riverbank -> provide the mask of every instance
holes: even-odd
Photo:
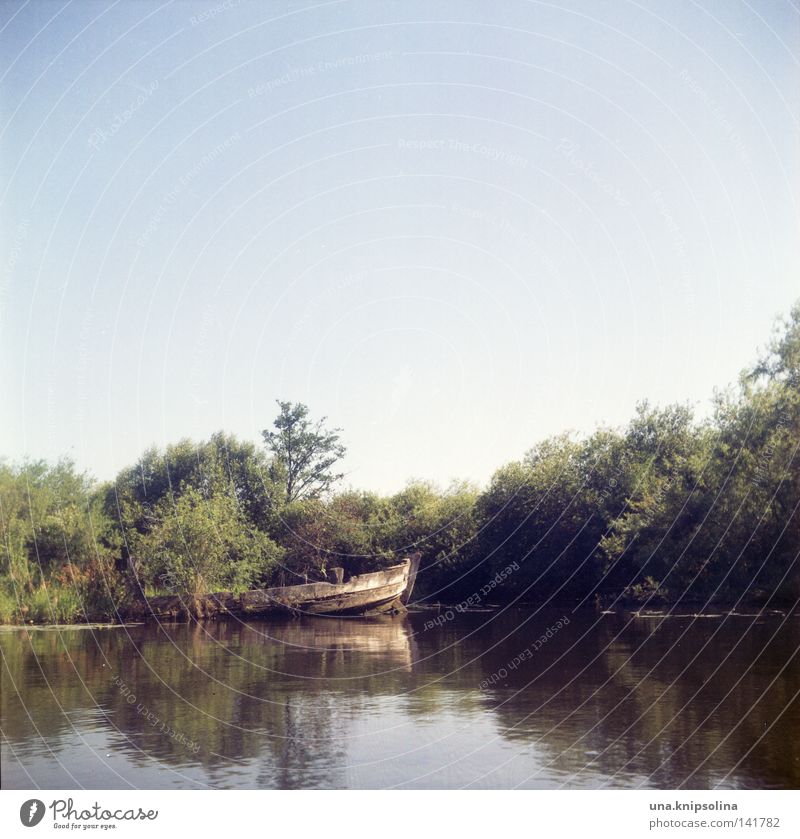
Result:
[[[791,609],[800,601],[800,448],[800,302],[778,326],[766,352],[742,374],[736,387],[716,393],[708,418],[698,420],[685,403],[654,407],[642,401],[625,427],[602,427],[583,437],[564,433],[539,442],[517,460],[502,465],[482,488],[462,481],[445,489],[417,480],[389,496],[356,490],[334,493],[335,465],[342,453],[337,430],[322,435],[324,423],[311,421],[307,406],[284,403],[262,447],[221,432],[200,443],[184,439],[162,450],[151,448],[108,483],[98,483],[69,461],[0,463],[0,623],[55,624],[118,622],[154,616],[163,620],[243,617],[251,612],[241,594],[327,578],[335,566],[346,578],[387,569],[413,551],[421,555],[416,597],[473,606],[495,603],[551,603],[568,610],[584,603],[602,609],[681,611]],[[305,485],[290,475],[287,445],[299,435],[330,454]],[[171,601],[154,596],[174,591]]]
[[[24,630],[25,631],[36,631],[41,632],[52,631],[57,632],[69,630],[88,630],[95,631],[125,629],[130,629],[134,627],[143,626],[145,622],[133,622],[129,623],[100,623],[56,624],[16,624],[0,625],[0,633]]]
[[[592,605],[576,608],[576,603],[548,603],[544,605],[528,603],[506,604],[489,604],[479,607],[463,607],[461,603],[414,603],[402,608],[395,604],[366,616],[344,616],[351,621],[360,617],[397,616],[407,612],[424,616],[436,625],[446,623],[460,615],[493,617],[501,614],[530,613],[553,609],[570,615],[576,611],[587,614],[648,619],[701,619],[784,617],[800,617],[800,603],[784,607],[748,607],[742,604],[711,605],[682,603],[660,608],[649,608],[642,606],[621,605],[611,609]],[[234,622],[315,617],[280,607],[268,610],[248,611],[238,602],[233,603],[216,593],[199,599],[199,603],[190,604],[176,595],[159,596],[140,603],[119,616],[119,620],[99,622],[79,621],[55,623],[47,622],[9,622],[0,624],[0,631],[25,629],[38,630],[86,629],[103,630],[141,626],[149,623]]]

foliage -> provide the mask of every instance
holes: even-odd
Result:
[[[118,542],[113,523],[104,513],[102,498],[87,475],[77,471],[71,461],[63,460],[51,466],[42,461],[30,461],[17,466],[0,464],[0,607],[2,621],[17,620],[60,622],[82,620],[86,612],[93,616],[100,598],[95,570],[101,567],[107,568],[112,584],[111,596],[117,604],[124,605],[128,591],[114,564],[114,547]]]
[[[267,580],[280,557],[280,550],[266,534],[250,525],[233,497],[219,490],[209,490],[206,496],[194,487],[185,487],[176,498],[162,498],[153,511],[154,520],[150,531],[139,542],[141,576],[147,581],[160,584],[166,589],[193,597],[214,591],[225,590],[239,591],[257,586]]]
[[[442,493],[432,483],[412,482],[402,491],[391,498],[392,520],[391,544],[398,557],[419,552],[420,560],[417,594],[446,601],[457,599],[477,581],[474,572],[476,533],[477,529],[476,506],[479,495],[477,488],[467,483],[455,483]]]
[[[285,483],[285,501],[290,503],[303,499],[312,499],[322,497],[343,475],[334,473],[331,468],[344,456],[346,449],[340,442],[339,429],[325,429],[325,417],[314,423],[309,418],[309,409],[304,404],[278,401],[280,412],[273,424],[276,431],[264,430],[262,434],[265,444],[273,456],[275,475],[281,477]]]
[[[499,593],[507,598],[574,597],[586,594],[596,579],[598,543],[605,529],[603,517],[599,515],[587,472],[587,444],[581,444],[564,435],[543,442],[530,451],[522,461],[510,464],[498,471],[478,503],[478,516],[480,523],[479,553],[489,578],[515,561],[522,567],[505,581]]]
[[[391,513],[387,501],[374,494],[351,491],[337,496],[326,503],[319,499],[313,498],[291,503],[284,510],[282,540],[287,547],[286,570],[290,573],[285,582],[294,582],[292,575],[310,578],[326,579],[330,568],[342,567],[348,576],[367,570],[374,570],[390,561],[393,555],[386,535]]]
[[[105,492],[105,507],[107,514],[117,522],[123,538],[123,551],[127,559],[134,561],[138,536],[148,533],[156,520],[158,506],[166,499],[176,499],[188,488],[196,489],[205,497],[222,486],[235,499],[243,514],[252,525],[265,532],[275,527],[280,515],[282,487],[273,480],[270,459],[252,443],[240,441],[232,435],[217,433],[207,441],[199,443],[183,440],[160,451],[154,447],[148,449],[134,466],[123,470]]]
[[[687,405],[654,407],[643,401],[625,429],[601,428],[583,440],[567,433],[539,442],[522,459],[500,467],[484,490],[458,483],[445,490],[417,481],[390,497],[350,490],[331,496],[328,491],[341,476],[332,470],[344,453],[337,429],[326,430],[324,419],[313,424],[306,406],[282,401],[274,431],[263,432],[267,451],[220,432],[201,444],[183,440],[162,451],[151,447],[110,485],[97,485],[67,460],[51,465],[39,460],[0,466],[0,621],[119,620],[137,591],[173,591],[192,597],[208,592],[328,578],[334,566],[350,575],[380,568],[414,552],[421,556],[417,595],[446,602],[476,601],[475,593],[490,591],[492,601],[644,604],[796,604],[800,591],[800,303],[779,326],[764,355],[729,389],[715,394],[712,417],[698,423]]]

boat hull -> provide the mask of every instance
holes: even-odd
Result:
[[[356,576],[341,584],[323,582],[271,588],[246,592],[241,596],[242,610],[246,613],[257,613],[276,608],[313,614],[359,613],[383,606],[402,596],[408,587],[410,561],[406,560],[403,564],[377,572]]]
[[[227,615],[258,616],[284,612],[322,615],[345,614],[364,614],[392,607],[399,611],[405,611],[404,607],[414,583],[416,567],[414,558],[410,558],[397,565],[380,571],[355,576],[343,583],[318,582],[248,591],[238,595],[228,592],[219,592],[198,598],[190,605],[178,597],[152,597],[147,603],[148,616],[161,619],[185,617],[189,612],[195,617],[211,617]]]

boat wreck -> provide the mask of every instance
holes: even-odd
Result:
[[[333,580],[251,590],[238,595],[231,592],[219,592],[190,599],[176,595],[147,598],[141,605],[139,617],[163,620],[177,620],[190,618],[210,618],[227,616],[258,617],[278,614],[355,615],[394,614],[407,611],[405,606],[413,590],[419,563],[419,555],[414,554],[398,564],[382,570],[354,576],[345,581],[343,569],[337,567],[330,572]]]

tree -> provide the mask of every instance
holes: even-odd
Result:
[[[468,483],[454,482],[445,492],[430,483],[414,481],[389,499],[392,517],[388,523],[393,531],[390,542],[395,554],[400,557],[417,552],[421,557],[415,592],[447,601],[456,601],[473,593],[480,584],[472,573],[475,554],[477,488]]]
[[[271,463],[261,448],[250,442],[238,440],[235,436],[218,432],[207,441],[197,443],[187,439],[168,446],[162,451],[154,447],[147,450],[135,465],[120,472],[115,481],[105,492],[105,508],[124,540],[123,558],[133,565],[136,561],[139,538],[149,533],[159,519],[158,506],[166,499],[173,504],[186,489],[195,489],[205,498],[221,491],[231,496],[250,526],[267,533],[277,528],[279,522],[278,511],[282,501],[283,485],[273,482]]]
[[[335,482],[341,479],[344,475],[331,472],[332,468],[344,455],[346,450],[340,441],[339,428],[329,430],[324,427],[326,416],[315,423],[309,419],[309,410],[305,404],[277,401],[281,411],[273,423],[275,431],[266,430],[262,432],[266,446],[273,453],[275,470],[284,481],[286,502],[291,503],[297,500],[318,498],[326,493]]]
[[[171,589],[190,598],[221,589],[244,590],[267,581],[281,557],[281,551],[268,536],[250,525],[242,513],[235,498],[220,489],[212,490],[206,495],[191,486],[181,488],[181,493],[174,498],[166,496],[157,504],[154,513],[155,523],[149,533],[140,540],[142,570],[151,583]]]
[[[594,472],[587,445],[564,434],[544,440],[528,452],[523,460],[506,465],[495,473],[488,487],[478,499],[477,512],[479,531],[477,551],[486,578],[490,579],[516,561],[520,568],[492,592],[496,601],[518,597],[540,600],[546,597],[580,599],[588,595],[597,579],[597,546],[605,528],[598,493],[589,486],[589,479],[602,486]]]

